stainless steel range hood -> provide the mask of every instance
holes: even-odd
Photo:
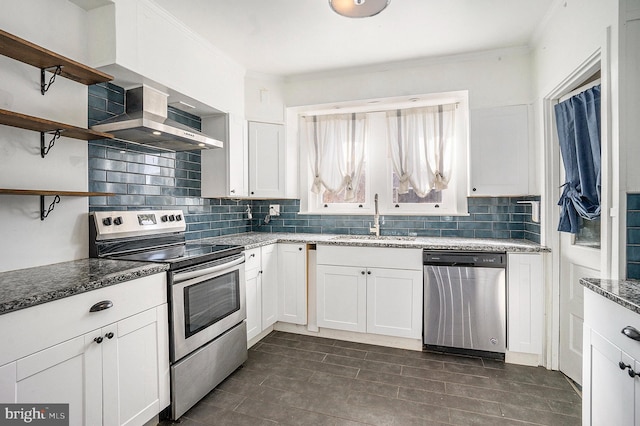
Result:
[[[177,151],[198,150],[216,148],[221,148],[223,143],[189,127],[167,118],[167,95],[148,86],[142,86],[125,91],[125,114],[120,115],[96,124],[90,129],[113,134],[119,140],[166,150]]]

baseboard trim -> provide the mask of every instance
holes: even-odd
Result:
[[[422,351],[422,343],[421,339],[413,339],[354,332],[321,328],[316,332],[308,330],[307,326],[280,322],[277,322],[272,329],[279,331],[312,336],[334,339],[352,342],[376,345],[418,351]]]

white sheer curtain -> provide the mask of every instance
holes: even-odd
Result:
[[[325,190],[335,193],[345,190],[345,201],[354,200],[361,175],[364,162],[365,144],[366,116],[362,114],[334,114],[302,117],[302,130],[308,143],[310,165],[313,175],[312,192],[319,194]]]
[[[451,175],[455,130],[456,104],[434,106],[387,111],[388,138],[394,169],[400,180],[398,193],[403,194],[408,192],[410,185],[419,197],[425,197],[432,189],[439,190],[447,189]]]

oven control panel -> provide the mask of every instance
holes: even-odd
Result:
[[[96,238],[99,240],[139,235],[178,232],[184,232],[186,228],[184,217],[182,210],[156,210],[154,211],[122,211],[92,212],[91,226],[95,226]]]

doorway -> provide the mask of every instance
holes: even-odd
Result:
[[[601,81],[601,57],[599,51],[550,95],[545,100],[544,108],[546,144],[545,167],[548,180],[545,184],[547,205],[546,218],[547,245],[552,248],[551,282],[550,303],[552,313],[549,328],[552,338],[551,344],[547,354],[550,358],[550,368],[558,369],[580,386],[582,382],[583,300],[584,287],[579,282],[580,278],[606,276],[606,260],[609,246],[606,239],[610,238],[608,231],[609,221],[605,214],[610,206],[608,199],[610,191],[605,188],[609,185],[608,149],[605,147],[608,142],[608,114],[606,104],[606,88],[602,86],[603,98],[601,110],[602,196],[601,202],[603,215],[600,221],[583,221],[583,227],[577,235],[557,231],[560,213],[557,203],[560,197],[561,185],[565,182],[553,107],[560,102],[599,84],[606,86],[606,81]]]

